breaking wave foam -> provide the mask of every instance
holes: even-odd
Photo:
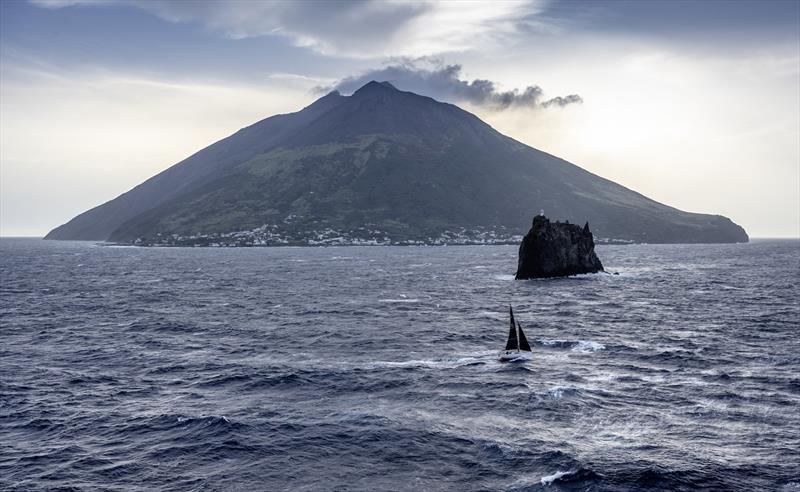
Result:
[[[540,340],[540,343],[545,346],[560,348],[567,348],[574,352],[588,353],[603,350],[607,347],[601,343],[592,341],[578,340],[563,340],[556,339],[552,340]]]
[[[571,475],[575,473],[575,470],[563,471],[559,470],[554,473],[550,475],[545,476],[541,478],[541,484],[544,486],[549,486],[555,481],[565,476]]]

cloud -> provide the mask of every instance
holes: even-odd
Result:
[[[549,100],[542,102],[540,106],[547,107],[554,105],[556,106],[563,107],[575,103],[582,103],[583,99],[578,94],[574,94],[561,97],[560,95]]]
[[[281,1],[229,0],[223,3],[204,0],[29,0],[35,4],[45,8],[90,7],[114,7],[125,6],[140,9],[167,21],[178,23],[197,23],[225,36],[236,39],[263,36],[277,36],[287,38],[295,45],[309,48],[323,54],[362,58],[393,56],[418,56],[485,48],[505,43],[538,22],[531,19],[544,10],[546,0],[526,0],[495,2],[478,2],[467,0],[431,0],[416,2],[394,2],[378,0],[302,1]]]
[[[502,110],[512,108],[545,108],[553,106],[561,107],[583,102],[582,98],[576,94],[545,99],[543,91],[538,85],[531,85],[522,90],[516,89],[503,91],[498,89],[493,81],[484,79],[464,80],[461,75],[462,67],[457,64],[446,65],[437,60],[427,59],[403,61],[341,80],[332,87],[320,88],[319,91],[338,90],[345,93],[351,93],[371,80],[388,81],[399,89],[426,95],[437,99],[458,103],[464,102],[494,110]],[[427,64],[427,67],[419,64]]]

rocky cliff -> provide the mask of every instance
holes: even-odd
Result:
[[[594,251],[594,240],[587,221],[584,227],[567,223],[552,222],[541,214],[534,218],[531,229],[524,237],[519,249],[518,269],[516,273],[516,279],[525,279],[567,276],[585,273],[594,273],[604,270],[601,262]]]

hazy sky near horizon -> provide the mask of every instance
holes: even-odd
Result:
[[[42,235],[80,213],[113,198],[200,149],[266,116],[298,110],[334,87],[346,93],[373,78],[465,107],[508,136],[567,160],[661,202],[684,210],[725,215],[744,227],[752,237],[800,237],[800,1],[570,1],[324,2],[161,0],[12,0],[0,2],[0,235]]]

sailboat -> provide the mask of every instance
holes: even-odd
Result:
[[[500,353],[499,360],[504,361],[525,360],[530,358],[532,354],[530,346],[519,323],[514,320],[513,309],[509,305],[510,321],[510,331],[505,350]]]

